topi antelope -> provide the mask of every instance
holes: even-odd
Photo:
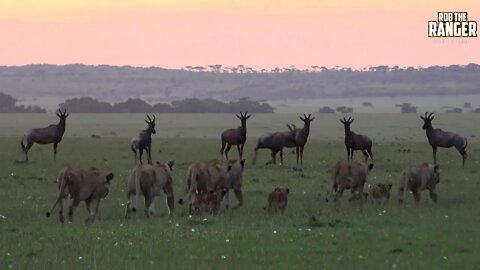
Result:
[[[246,111],[244,115],[241,111],[239,116],[237,113],[235,116],[241,120],[241,126],[231,129],[225,130],[221,135],[221,142],[222,144],[220,153],[223,160],[223,154],[225,149],[225,155],[227,161],[228,159],[228,153],[232,145],[236,145],[239,154],[240,160],[242,160],[243,152],[244,145],[246,140],[246,122],[248,118],[249,120],[250,116]]]
[[[309,134],[310,127],[310,123],[315,119],[315,117],[311,117],[310,113],[307,117],[304,113],[303,117],[299,117],[304,123],[304,125],[302,129],[298,129],[293,125],[294,129],[296,129],[295,140],[296,155],[297,165],[298,166],[299,157],[301,166],[303,166],[303,155],[304,147],[307,142]]]
[[[468,144],[466,139],[457,134],[450,132],[444,131],[440,129],[434,129],[431,122],[434,118],[432,111],[429,115],[426,111],[425,115],[420,117],[424,122],[422,129],[426,130],[426,135],[431,146],[433,152],[434,164],[436,164],[436,157],[437,147],[448,148],[455,147],[462,156],[462,165],[463,167],[468,156],[466,152],[466,148]]]
[[[155,128],[155,115],[152,115],[153,119],[147,114],[148,121],[146,118],[145,122],[149,125],[146,129],[141,131],[139,134],[132,138],[131,143],[131,148],[134,154],[135,163],[137,160],[137,149],[139,152],[139,157],[138,159],[141,165],[142,161],[143,150],[146,150],[148,157],[148,164],[152,164],[151,153],[151,135],[156,133]]]
[[[28,161],[28,150],[32,147],[34,143],[41,144],[49,144],[53,143],[54,156],[54,160],[56,160],[56,155],[58,143],[61,141],[66,128],[66,118],[71,114],[67,113],[65,108],[63,112],[59,109],[56,114],[60,119],[57,125],[53,124],[45,128],[38,128],[30,130],[24,137],[21,141],[21,146],[22,150],[25,154],[26,161]],[[24,144],[24,139],[26,139],[26,147]]]
[[[347,120],[344,116],[343,121],[341,118],[340,121],[344,126],[345,134],[345,144],[347,152],[347,160],[353,160],[353,155],[355,150],[361,150],[365,158],[365,163],[368,159],[369,156],[373,162],[372,144],[372,140],[367,136],[354,133],[350,128],[350,124],[353,123],[354,119],[350,117]]]
[[[268,164],[276,164],[276,155],[279,151],[280,155],[280,165],[284,166],[283,165],[283,147],[295,147],[295,135],[296,129],[294,125],[286,124],[290,131],[278,132],[270,133],[263,136],[258,139],[257,145],[255,148],[255,152],[252,164],[256,163],[258,149],[270,149],[272,159],[266,163]]]

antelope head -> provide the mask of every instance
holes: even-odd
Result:
[[[344,125],[345,129],[346,130],[350,130],[350,124],[353,123],[354,119],[350,117],[347,119],[344,117],[345,118],[338,120]]]
[[[302,116],[299,117],[301,121],[302,120],[305,124],[305,125],[309,125],[311,121],[312,122],[315,118],[316,117],[311,117],[311,114],[308,115],[308,116],[305,114],[304,113],[302,118]]]
[[[433,114],[435,113],[431,112],[430,114],[427,112],[426,111],[424,116],[421,116],[420,114],[420,118],[424,121],[424,125],[422,127],[423,130],[425,130],[429,127],[431,127],[431,122],[434,118]]]
[[[150,116],[148,114],[146,115],[148,119],[145,119],[145,121],[148,125],[147,131],[148,130],[153,134],[157,133],[156,132],[155,127],[155,119],[156,119],[155,115],[152,115],[153,118],[150,118]]]
[[[59,117],[61,121],[65,121],[65,120],[70,114],[71,113],[67,113],[65,108],[63,111],[63,113],[59,108],[58,111],[56,113],[57,117]]]
[[[239,114],[236,114],[236,117],[241,120],[241,122],[242,126],[246,126],[246,122],[250,117],[252,115],[247,113],[249,112],[242,113],[241,111],[239,116]]]

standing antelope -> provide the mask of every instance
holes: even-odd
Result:
[[[142,161],[143,150],[146,150],[148,155],[148,164],[152,164],[151,153],[151,135],[156,133],[155,128],[155,115],[152,115],[153,119],[147,114],[148,121],[146,118],[145,121],[148,125],[146,129],[141,131],[139,134],[132,138],[131,143],[131,148],[134,154],[135,163],[137,160],[137,149],[139,152],[139,158],[140,164],[143,164]]]
[[[271,149],[271,160],[265,164],[276,164],[276,155],[279,151],[280,155],[280,165],[284,166],[283,165],[283,147],[295,147],[295,136],[296,128],[292,125],[287,124],[289,131],[269,133],[259,138],[257,144],[255,148],[255,152],[252,164],[256,163],[258,149]]]
[[[462,166],[464,167],[466,160],[468,156],[466,152],[466,148],[468,144],[466,139],[455,133],[444,131],[440,129],[434,129],[431,122],[434,118],[432,111],[429,115],[427,111],[424,116],[419,116],[424,122],[422,129],[426,131],[426,135],[431,146],[433,152],[434,164],[436,164],[436,157],[437,147],[448,148],[455,147],[462,156]]]
[[[246,133],[247,131],[246,126],[246,122],[248,118],[249,120],[250,116],[246,111],[244,115],[241,111],[239,116],[237,113],[235,116],[241,120],[241,126],[231,129],[225,130],[221,135],[221,142],[222,144],[220,152],[222,160],[223,158],[223,154],[225,149],[225,156],[228,161],[228,153],[232,145],[236,145],[239,154],[240,160],[242,160],[243,152],[244,145],[246,140]]]
[[[353,123],[354,119],[350,117],[347,120],[344,116],[343,121],[341,118],[340,121],[344,126],[345,134],[345,144],[347,152],[347,160],[353,160],[353,155],[355,150],[361,150],[365,158],[365,163],[368,159],[369,156],[373,162],[372,144],[372,140],[367,136],[354,133],[350,128],[350,124]]]
[[[25,154],[26,160],[28,163],[28,150],[32,147],[34,143],[41,144],[49,144],[53,143],[54,156],[54,160],[56,160],[56,155],[58,143],[61,141],[66,128],[66,118],[71,114],[67,113],[65,108],[63,112],[59,109],[56,114],[60,119],[57,125],[53,124],[45,128],[40,128],[32,129],[22,138],[21,142],[21,146],[22,150]],[[27,146],[24,145],[24,139],[26,139]]]
[[[298,129],[293,125],[294,129],[296,129],[295,140],[296,154],[297,165],[298,167],[299,156],[300,158],[300,163],[302,167],[303,165],[303,155],[304,147],[307,142],[309,134],[310,126],[310,122],[312,122],[315,118],[316,117],[311,117],[310,113],[307,117],[304,113],[303,118],[301,116],[299,117],[304,123],[304,125],[302,129]]]

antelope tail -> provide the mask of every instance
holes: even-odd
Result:
[[[465,142],[464,146],[463,146],[462,150],[465,151],[466,147],[467,149],[468,143],[468,142],[466,138],[464,138]]]
[[[24,151],[25,153],[26,148],[23,141],[24,139],[23,137],[21,140],[21,145],[22,151]]]

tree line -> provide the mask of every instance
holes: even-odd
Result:
[[[246,111],[254,113],[274,113],[274,108],[267,103],[259,101],[253,101],[246,98],[242,98],[238,101],[224,102],[213,99],[208,99],[188,98],[180,100],[172,101],[171,104],[167,103],[159,103],[152,105],[139,98],[131,98],[123,102],[112,104],[100,101],[90,97],[81,97],[68,99],[59,105],[61,109],[66,108],[73,113],[235,113],[241,111]]]
[[[0,92],[0,113],[46,113],[46,110],[37,106],[31,106],[17,105],[17,99],[16,99],[9,95]]]

